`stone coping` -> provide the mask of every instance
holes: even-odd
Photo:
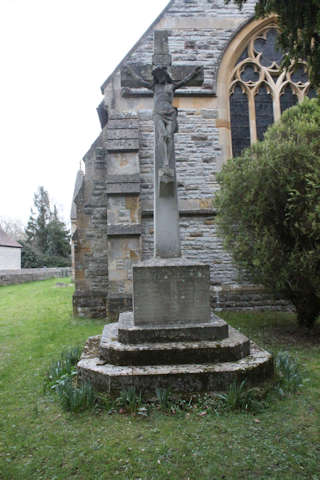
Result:
[[[18,284],[49,279],[50,278],[57,278],[68,277],[72,275],[72,270],[68,267],[64,268],[50,268],[32,269],[10,270],[0,270],[0,286]]]
[[[148,259],[134,264],[133,268],[139,268],[148,267],[152,268],[171,267],[209,267],[209,265],[196,261],[188,259],[184,257],[178,257],[168,258],[154,257],[149,259]]]
[[[51,273],[55,273],[53,272],[62,273],[67,272],[67,273],[71,272],[71,267],[59,267],[55,268],[55,267],[51,268],[43,267],[41,268],[15,269],[8,270],[4,269],[0,269],[0,275],[19,274],[21,275],[31,273],[46,273],[44,272]]]

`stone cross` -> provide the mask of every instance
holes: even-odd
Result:
[[[202,67],[193,68],[181,66],[179,80],[175,80],[170,76],[171,59],[168,43],[168,31],[162,30],[154,32],[154,48],[152,73],[152,81],[148,81],[144,75],[148,72],[145,67],[134,67],[127,65],[122,84],[138,87],[143,86],[153,91],[154,105],[153,114],[155,141],[154,154],[154,257],[172,258],[181,256],[179,226],[179,215],[177,193],[174,135],[178,130],[177,109],[172,105],[175,90],[184,86],[197,77],[197,85],[202,74]]]

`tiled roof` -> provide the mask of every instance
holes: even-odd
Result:
[[[0,246],[14,247],[18,248],[22,248],[22,246],[5,232],[0,228]]]

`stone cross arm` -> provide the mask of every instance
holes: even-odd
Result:
[[[130,64],[129,68],[126,66],[122,67],[121,72],[121,87],[132,88],[147,88],[146,83],[152,84],[153,80],[152,73],[153,65],[137,64]],[[187,77],[190,77],[188,81],[182,85],[191,87],[202,86],[204,78],[203,68],[192,65],[177,65],[169,67],[169,70],[174,81],[179,88],[179,82],[183,82]]]

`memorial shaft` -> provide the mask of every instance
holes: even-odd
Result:
[[[156,31],[154,35],[154,51],[153,60],[154,82],[154,109],[153,113],[155,142],[154,149],[154,255],[163,258],[181,257],[179,222],[175,158],[174,135],[177,130],[177,111],[172,104],[174,93],[174,86],[169,76],[165,76],[166,69],[171,65],[171,58],[169,54],[168,31]]]

